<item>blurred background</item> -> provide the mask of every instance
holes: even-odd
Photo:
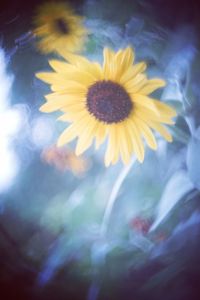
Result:
[[[148,75],[164,77],[169,84],[155,95],[162,101],[175,107],[178,113],[175,126],[170,128],[174,141],[170,145],[157,135],[158,149],[155,153],[147,148],[144,164],[134,163],[119,191],[104,236],[99,234],[107,203],[112,190],[123,169],[121,162],[108,168],[104,166],[103,158],[105,149],[105,144],[96,152],[93,147],[80,157],[75,156],[73,143],[60,149],[55,146],[58,135],[64,129],[63,124],[55,122],[56,114],[41,114],[38,109],[44,101],[44,95],[49,92],[49,87],[35,77],[36,72],[49,70],[48,61],[53,55],[43,55],[37,50],[32,31],[32,19],[35,9],[43,1],[6,1],[1,5],[0,14],[0,299],[28,299],[69,300],[84,299],[88,300],[149,299],[177,300],[200,299],[200,161],[199,156],[200,148],[200,10],[197,1],[191,0],[174,1],[164,0],[90,0],[80,1],[69,1],[76,12],[85,17],[85,25],[90,31],[84,52],[87,57],[101,61],[102,49],[107,46],[117,49],[131,44],[136,52],[136,61],[146,60],[148,67]]]

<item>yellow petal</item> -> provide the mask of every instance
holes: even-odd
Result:
[[[96,79],[97,80],[102,80],[103,78],[103,72],[102,68],[99,63],[95,62],[93,62],[90,67],[90,70],[89,70],[93,75]]]
[[[52,85],[52,87],[51,87],[53,91],[62,90],[67,90],[73,87],[77,93],[81,88],[85,93],[87,89],[87,86],[94,82],[94,78],[88,74],[86,74],[78,71],[76,72],[70,72],[62,74],[61,73],[47,72],[36,73],[36,77],[42,80],[47,83]]]
[[[71,64],[77,66],[82,63],[83,64],[88,63],[88,61],[85,57],[75,54],[68,52],[64,49],[60,49],[59,54],[67,60],[65,61],[67,61]]]
[[[86,95],[87,91],[87,87],[83,84],[68,80],[63,83],[59,82],[55,84],[52,85],[51,88],[52,91],[60,93],[77,94]]]
[[[95,82],[96,78],[96,76],[91,73],[86,72],[86,70],[81,70],[71,65],[66,63],[53,60],[48,62],[50,63],[50,64],[58,73],[59,74],[63,74],[61,75],[66,77],[64,78],[68,78],[68,80],[77,82],[78,83],[83,84],[87,86]]]
[[[49,101],[42,105],[39,110],[42,112],[48,113],[53,112],[60,109],[61,108],[65,105],[66,104],[64,104],[62,99],[55,101]]]
[[[90,147],[94,138],[96,129],[97,127],[97,122],[95,120],[91,119],[90,122],[88,122],[84,129],[81,133],[78,140],[76,148],[76,155],[80,155],[81,154]]]
[[[68,143],[74,139],[75,139],[78,134],[78,133],[75,129],[75,125],[74,124],[70,125],[67,129],[66,128],[60,136],[58,140],[57,145],[58,147],[62,146],[67,143]]]
[[[71,95],[63,95],[55,94],[52,94],[45,96],[46,97],[48,101],[40,107],[40,111],[48,113],[61,109],[65,108],[69,110],[71,105],[72,106],[83,105],[84,103],[84,98],[77,98],[77,96]]]
[[[152,132],[148,126],[143,121],[136,117],[134,117],[134,121],[137,125],[137,126],[140,130],[140,131],[143,135],[148,145],[151,149],[155,150],[157,149],[157,145],[156,140]]]
[[[108,129],[108,144],[107,149],[105,155],[105,163],[106,167],[108,167],[112,161],[116,156],[116,152],[120,151],[119,150],[118,141],[117,136],[116,127],[115,125],[111,125]],[[119,158],[120,157],[117,157],[117,161]]]
[[[49,36],[47,37],[42,38],[42,39],[38,44],[38,49],[42,52],[46,54],[55,50],[53,45],[54,43],[54,38],[53,40],[51,36]]]
[[[124,69],[126,69],[133,64],[135,57],[134,51],[132,47],[128,46],[124,51],[124,54],[122,64],[124,65]]]
[[[171,118],[171,117],[175,117],[177,114],[175,110],[176,109],[174,109],[168,105],[158,100],[154,99],[152,99],[152,100],[156,106],[157,106],[161,113],[162,114],[163,114]]]
[[[65,82],[65,78],[61,76],[56,73],[52,72],[43,72],[39,73],[36,73],[35,76],[41,80],[49,84],[56,84],[54,83],[63,84],[64,86]]]
[[[120,83],[124,84],[130,80],[131,80],[135,77],[140,73],[144,71],[145,71],[146,67],[146,64],[143,62],[136,64],[130,67],[126,70],[124,74],[123,73],[119,80],[120,82]]]
[[[73,72],[69,72],[68,74],[64,73],[66,74],[66,78],[68,78],[68,80],[73,81],[81,85],[83,85],[87,88],[90,85],[95,82],[95,78],[88,73],[83,71],[81,71],[77,70]]]
[[[164,80],[160,79],[159,79],[153,78],[155,79],[151,79],[147,81],[147,82],[139,91],[140,94],[146,95],[150,94],[159,88],[164,87],[166,84]]]
[[[56,101],[62,99],[64,101],[66,101],[66,104],[71,103],[83,103],[85,101],[85,97],[78,95],[73,94],[59,93],[51,93],[47,95],[45,95],[45,97],[47,100],[48,101]]]
[[[114,78],[113,61],[114,57],[113,52],[112,50],[108,48],[104,48],[103,55],[104,56],[103,71],[104,79],[112,79]]]
[[[64,62],[57,60],[50,60],[49,62],[50,66],[57,72],[60,73],[64,73],[68,72],[67,73],[71,71],[77,70],[78,69],[74,66],[65,62]]]
[[[58,120],[64,122],[72,122],[76,123],[77,128],[80,122],[81,123],[80,127],[83,126],[83,128],[79,129],[81,130],[85,127],[83,125],[83,122],[87,122],[88,120],[88,116],[90,119],[90,114],[89,116],[85,110],[70,111],[72,110],[68,109],[65,109],[65,112],[63,108],[64,114],[62,116],[58,117],[57,121]]]
[[[106,126],[101,122],[100,121],[96,130],[96,141],[95,148],[98,149],[100,145],[104,142],[106,135]]]
[[[169,142],[172,142],[172,137],[171,135],[163,125],[152,121],[148,121],[148,125],[155,130]]]
[[[64,50],[62,50],[58,52],[71,64],[75,66],[79,69],[83,71],[87,72],[91,75],[97,79],[95,80],[101,79],[102,77],[102,70],[98,62],[91,62],[84,57],[82,56],[73,54],[68,52]]]
[[[141,106],[147,109],[152,110],[155,114],[159,116],[160,114],[160,112],[156,104],[148,97],[143,95],[137,94],[132,94],[131,97],[134,105],[134,103],[135,103],[139,104],[137,106],[139,110],[139,106]]]
[[[62,115],[57,118],[58,121],[66,122],[70,122],[70,123],[74,121],[74,119],[70,117],[68,113],[66,113]]]
[[[121,157],[124,164],[128,164],[130,161],[131,155],[133,151],[132,150],[132,142],[131,144],[129,136],[127,132],[125,123],[123,124],[118,124],[121,126],[118,126],[118,137],[119,141],[118,142],[120,149]]]
[[[69,103],[69,104],[62,108],[63,113],[64,112],[68,112],[73,115],[76,116],[77,113],[85,112],[85,105],[82,103],[78,104],[80,103]]]
[[[130,94],[138,93],[141,94],[139,91],[140,91],[142,87],[146,84],[147,80],[146,75],[144,74],[138,74],[138,75],[131,80],[130,80],[124,84],[124,86],[127,92]]]
[[[134,52],[132,48],[130,47],[125,48],[127,49],[121,50],[120,50],[116,53],[115,58],[115,63],[116,63],[118,68],[122,74],[133,64],[134,58]]]
[[[134,110],[134,112],[139,119],[140,117],[143,121],[150,120],[158,122],[167,124],[172,125],[174,124],[174,121],[169,118],[168,116],[164,115],[163,116],[161,112],[160,115],[159,115],[153,112],[155,111],[150,110],[138,105],[138,103],[135,103]]]
[[[113,157],[111,161],[111,162],[113,165],[117,163],[119,159],[120,154],[119,151],[120,153],[119,149],[120,150],[118,146],[115,150],[114,155],[113,153]]]
[[[136,124],[132,119],[128,119],[127,122],[127,129],[129,132],[134,151],[137,157],[140,162],[143,162],[144,158],[144,146],[141,139],[141,135],[139,129]]]
[[[73,139],[77,136],[80,136],[84,129],[85,123],[86,125],[89,121],[90,123],[90,115],[89,117],[87,113],[82,113],[82,116],[77,119],[79,120],[75,122],[71,125],[63,132],[59,138],[58,142],[58,146],[62,146],[63,144],[67,143]]]

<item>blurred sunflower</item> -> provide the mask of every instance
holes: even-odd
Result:
[[[71,52],[76,52],[80,51],[83,47],[84,42],[87,34],[87,30],[83,25],[83,18],[77,15],[75,15],[72,9],[68,4],[60,2],[51,2],[49,3],[45,3],[38,7],[37,13],[34,19],[35,28],[33,31],[35,36],[39,38],[38,47],[42,53],[47,53],[55,51],[59,52],[60,49],[64,49]]]
[[[144,159],[144,147],[142,137],[145,139],[149,147],[155,150],[158,147],[156,141],[151,129],[158,131],[168,142],[172,142],[172,137],[163,124],[175,124],[171,119],[177,114],[172,108],[167,105],[149,97],[148,94],[165,85],[164,81],[158,78],[148,79],[144,72],[146,68],[146,64],[142,62],[134,64],[134,53],[131,47],[127,47],[126,49],[115,52],[107,48],[104,49],[104,62],[102,67],[96,62],[90,62],[86,58],[68,53],[63,50],[62,55],[69,63],[56,60],[48,61],[56,72],[42,73],[35,74],[38,78],[50,84],[53,93],[46,96],[47,102],[39,109],[43,112],[52,112],[60,109],[64,114],[59,119],[63,121],[73,123],[60,135],[57,146],[61,146],[69,142],[78,137],[76,149],[77,156],[82,153],[91,146],[94,138],[96,139],[96,149],[108,136],[108,144],[105,156],[105,163],[107,167],[111,163],[115,164],[118,160],[120,155],[125,164],[129,162],[131,157],[134,153],[141,163]]]

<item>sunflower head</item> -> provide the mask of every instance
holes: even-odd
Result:
[[[121,122],[128,117],[132,110],[133,104],[128,94],[124,88],[117,83],[110,80],[102,80],[96,82],[89,87],[86,98],[87,99],[86,104],[88,111],[97,119],[108,124]]]
[[[146,65],[143,61],[134,65],[134,51],[130,46],[125,49],[114,52],[106,47],[104,50],[104,58],[103,67],[96,62],[90,62],[86,58],[68,53],[64,51],[61,53],[67,62],[52,60],[49,62],[55,72],[43,73],[37,74],[37,77],[50,84],[53,92],[46,96],[47,102],[39,109],[44,112],[51,112],[59,110],[64,114],[59,119],[65,122],[72,123],[64,131],[57,142],[60,147],[78,137],[76,149],[76,155],[80,154],[90,147],[95,138],[97,149],[107,138],[107,148],[105,156],[105,164],[116,163],[121,155],[123,163],[128,163],[134,153],[141,163],[144,158],[144,141],[154,150],[158,147],[152,130],[156,131],[170,143],[173,139],[164,124],[174,124],[172,118],[177,114],[172,108],[156,99],[149,96],[153,91],[164,86],[165,84],[164,80],[158,78],[148,79],[145,73]]]
[[[64,49],[71,52],[76,52],[80,51],[83,47],[87,35],[87,31],[83,24],[83,18],[75,14],[72,9],[69,5],[63,2],[48,2],[50,3],[45,3],[38,7],[37,12],[34,19],[34,32],[35,36],[39,39],[38,43],[38,47],[41,52],[45,53],[54,52],[54,51],[59,52],[60,49]]]

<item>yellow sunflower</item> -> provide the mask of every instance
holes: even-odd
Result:
[[[55,72],[36,73],[37,77],[51,85],[52,93],[46,96],[47,102],[39,109],[43,112],[49,113],[58,110],[62,111],[63,115],[59,119],[65,122],[72,123],[64,131],[59,138],[57,146],[61,146],[69,142],[78,137],[76,149],[76,154],[79,155],[89,148],[95,137],[97,149],[107,137],[108,143],[105,156],[105,162],[106,166],[117,163],[119,156],[126,165],[134,153],[141,163],[144,159],[144,148],[143,137],[149,147],[155,150],[157,146],[155,138],[151,129],[155,130],[169,142],[172,142],[172,137],[163,124],[174,124],[172,118],[177,114],[171,107],[155,99],[150,98],[148,95],[157,89],[166,85],[163,80],[158,78],[148,79],[145,73],[146,65],[143,61],[134,65],[134,52],[131,47],[115,52],[107,48],[104,49],[104,57],[103,68],[96,62],[90,62],[84,57],[67,53],[63,51],[62,55],[69,63],[51,59],[49,63]]]
[[[39,38],[38,47],[42,53],[47,53],[55,51],[59,52],[60,49],[64,49],[71,52],[76,52],[80,51],[83,47],[84,42],[87,34],[87,30],[83,25],[83,18],[75,14],[72,9],[68,4],[60,2],[48,2],[50,3],[45,3],[38,7],[38,10],[34,20],[35,29],[33,31],[35,36]]]

